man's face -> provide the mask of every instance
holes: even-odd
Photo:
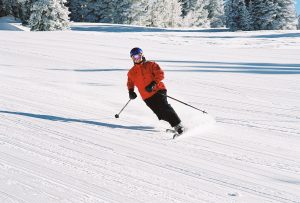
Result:
[[[134,55],[131,56],[131,57],[134,63],[138,63],[142,62],[143,58],[142,57],[142,53]]]

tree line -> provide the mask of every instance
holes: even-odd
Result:
[[[24,25],[28,25],[33,30],[39,31],[52,30],[61,30],[68,29],[70,25],[70,21],[79,22],[95,22],[121,24],[129,24],[156,27],[188,27],[211,28],[219,28],[225,26],[234,31],[239,30],[265,30],[296,29],[299,24],[299,20],[296,13],[295,0],[195,0],[0,0],[0,16],[11,15],[20,19]]]

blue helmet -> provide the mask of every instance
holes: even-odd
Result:
[[[143,52],[141,48],[136,47],[134,48],[130,51],[130,57],[132,57],[134,55],[143,54]]]

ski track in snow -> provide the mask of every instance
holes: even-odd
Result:
[[[133,27],[132,33],[71,31],[67,32],[11,32],[1,31],[0,58],[0,202],[98,202],[279,202],[300,203],[300,133],[299,100],[300,72],[299,45],[296,49],[291,43],[300,43],[300,38],[261,38],[249,37],[253,33],[207,32],[135,32]],[[117,120],[113,117],[127,101],[126,74],[131,65],[127,52],[134,46],[142,46],[147,57],[156,59],[166,72],[165,82],[170,95],[208,111],[208,117],[173,101],[169,100],[187,125],[198,124],[195,128],[191,127],[183,137],[172,140],[172,135],[164,132],[168,125],[158,121],[139,98],[131,102]],[[259,36],[285,34],[268,32],[254,32]],[[293,72],[293,74],[276,73],[283,70]],[[223,39],[231,35],[235,38]]]

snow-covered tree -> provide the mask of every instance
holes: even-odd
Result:
[[[250,30],[251,20],[251,18],[246,6],[244,0],[228,0],[226,3],[225,9],[226,17],[226,24],[230,29],[234,31],[239,30]]]
[[[193,4],[192,0],[179,0],[180,4],[181,2],[182,10],[182,17],[188,16],[187,15],[189,11],[190,11],[192,7],[192,2]]]
[[[33,4],[31,10],[31,15],[29,21],[29,27],[30,25],[32,31],[45,31],[64,30],[69,28],[69,18],[68,16],[69,12],[67,8],[64,4],[65,4],[65,0],[36,0]]]
[[[18,0],[18,1],[20,5],[21,10],[19,16],[19,17],[21,20],[23,25],[27,25],[31,14],[31,9],[33,2],[33,0]]]
[[[300,14],[298,17],[298,30],[300,30]]]
[[[273,29],[278,30],[285,30],[285,29],[289,30],[293,30],[297,29],[297,18],[296,9],[295,0],[273,0],[276,5],[276,15],[273,24]]]
[[[181,7],[180,3],[176,0],[156,0],[152,1],[143,0],[139,1],[135,1],[135,3],[131,5],[130,13],[129,18],[132,24],[136,24],[141,25],[159,27],[176,27],[180,25],[181,25]]]
[[[183,25],[187,27],[210,27],[210,23],[208,17],[209,13],[207,9],[206,9],[209,3],[209,0],[187,0],[183,2],[182,1],[183,10],[182,8],[183,18]]]
[[[112,1],[111,8],[112,14],[111,19],[112,17],[112,23],[123,24],[129,24],[131,23],[131,19],[129,18],[131,10],[131,8],[134,3],[132,0],[110,0]]]
[[[273,30],[292,29],[296,29],[297,25],[297,20],[295,4],[295,0],[252,0],[252,9],[251,14],[253,21],[253,26],[255,30]]]
[[[276,3],[273,2],[273,0],[256,0],[251,2],[251,14],[253,25],[253,29],[256,30],[269,30],[273,29],[273,22],[275,18],[276,14]]]
[[[150,18],[148,20],[150,26],[161,27],[176,27],[180,25],[181,23],[181,7],[178,1],[176,0],[157,0],[152,3],[152,4],[147,13],[148,13]]]
[[[223,0],[209,0],[209,3],[206,8],[208,11],[208,18],[210,22],[210,27],[214,28],[223,27],[224,25],[224,5]]]
[[[147,19],[147,14],[146,14],[151,6],[151,4],[146,0],[132,0],[132,5],[131,3],[130,11],[128,14],[128,18],[129,24],[140,25],[146,25],[146,23],[145,23]]]

